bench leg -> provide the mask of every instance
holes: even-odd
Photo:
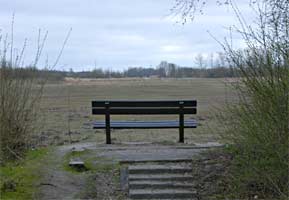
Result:
[[[108,114],[107,113],[105,117],[106,129],[106,144],[111,144],[111,140],[110,125],[110,115]]]
[[[110,129],[106,129],[106,144],[111,144],[111,138]]]
[[[184,115],[182,112],[179,117],[179,141],[180,143],[184,143]]]

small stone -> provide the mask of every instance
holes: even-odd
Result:
[[[83,161],[79,160],[71,160],[69,163],[69,165],[70,167],[75,169],[75,170],[80,172],[82,171],[86,171],[88,170],[85,165]]]
[[[83,152],[87,149],[83,148],[78,148],[74,147],[70,150],[73,152]]]
[[[84,167],[84,162],[82,161],[75,161],[73,160],[69,162],[69,166],[76,167]]]

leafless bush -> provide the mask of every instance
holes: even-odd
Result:
[[[39,30],[38,43],[35,57],[30,67],[25,67],[23,63],[23,59],[26,46],[26,40],[22,47],[19,54],[15,54],[15,48],[13,45],[13,32],[14,17],[13,16],[11,36],[8,43],[8,36],[3,36],[4,34],[0,32],[0,43],[1,47],[0,52],[0,134],[1,164],[8,160],[15,159],[20,159],[24,156],[25,151],[31,144],[31,137],[33,132],[38,125],[38,118],[40,102],[42,96],[44,85],[46,81],[44,77],[40,78],[36,67],[41,55],[47,36],[47,31],[42,38],[41,35],[41,30]],[[53,66],[51,67],[55,67],[61,55],[68,38],[71,31],[70,30],[64,42],[60,52]]]
[[[247,22],[236,4],[236,1],[230,0],[221,0],[216,2],[230,6],[234,11],[239,23],[239,28],[233,27],[243,38],[248,48],[241,50],[237,50],[232,47],[231,41],[220,42],[226,53],[229,62],[241,78],[232,86],[238,94],[238,102],[234,102],[228,105],[226,111],[219,116],[222,128],[225,125],[228,131],[224,134],[225,138],[232,142],[231,153],[233,153],[232,171],[230,183],[227,187],[231,189],[232,196],[230,199],[249,199],[253,198],[272,199],[288,199],[289,177],[288,171],[289,127],[289,0],[263,0],[247,1],[253,7],[252,11],[258,15],[256,22],[253,27]],[[176,5],[174,11],[181,14],[181,18],[185,24],[187,20],[192,20],[198,10],[202,10],[203,6],[210,1],[206,0],[176,0]]]
[[[21,77],[21,74],[17,74],[17,71],[10,66],[7,66],[7,62],[3,59],[1,64],[0,87],[0,101],[1,109],[0,114],[1,124],[0,122],[1,130],[1,158],[4,161],[10,159],[21,158],[30,141],[30,137],[32,132],[35,127],[37,118],[37,109],[39,104],[43,89],[43,84],[36,84],[37,78],[28,77],[30,78]]]
[[[224,44],[224,48],[227,53],[227,58],[238,72],[241,78],[239,83],[232,87],[237,91],[239,98],[238,104],[232,104],[227,106],[229,115],[224,115],[228,122],[228,132],[227,137],[236,145],[232,148],[234,155],[232,171],[236,198],[244,198],[257,196],[261,198],[284,199],[288,199],[289,178],[288,171],[289,113],[289,34],[289,4],[288,0],[265,0],[255,6],[258,14],[258,20],[257,28],[253,28],[245,23],[242,17],[241,13],[236,6],[232,4],[242,28],[238,30],[241,35],[247,44],[247,49],[243,50],[235,50],[228,44]]]

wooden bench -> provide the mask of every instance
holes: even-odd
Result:
[[[162,129],[179,128],[179,142],[184,143],[184,128],[196,128],[197,124],[196,120],[185,120],[184,117],[185,114],[197,114],[197,100],[181,100],[177,101],[175,100],[163,101],[159,100],[155,101],[148,101],[115,100],[111,101],[92,101],[92,115],[105,115],[105,121],[96,121],[92,124],[94,129],[106,129],[106,143],[111,145],[111,135],[110,130],[113,129]],[[143,121],[111,121],[110,116],[113,115],[179,115],[179,120],[165,120]]]

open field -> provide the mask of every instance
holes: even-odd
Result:
[[[214,79],[195,78],[191,79],[96,79],[98,80],[90,79],[67,79],[64,83],[46,85],[41,107],[42,108],[41,119],[44,123],[39,132],[38,142],[43,145],[52,144],[64,144],[70,142],[69,130],[70,131],[72,142],[85,141],[94,141],[98,143],[104,143],[105,139],[104,130],[93,130],[89,124],[96,119],[102,119],[102,116],[91,116],[91,100],[116,99],[144,99],[148,100],[163,99],[167,100],[190,99],[194,99],[198,100],[198,114],[194,116],[185,116],[195,118],[199,121],[200,125],[197,129],[185,129],[185,142],[189,143],[214,141],[219,138],[214,131],[216,127],[216,121],[213,116],[212,111],[215,107],[223,105],[227,100],[231,99],[231,93],[224,83],[225,79]],[[160,130],[120,130],[112,131],[112,138],[114,143],[129,142],[148,142],[173,143],[178,140],[178,129]],[[113,116],[113,119],[146,119],[153,116]],[[156,116],[156,118],[173,119],[177,119],[179,116]]]

